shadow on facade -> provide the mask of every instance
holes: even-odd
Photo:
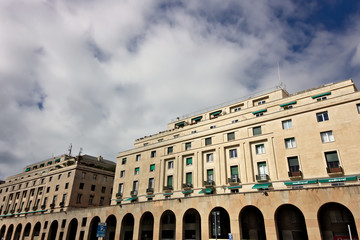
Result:
[[[298,208],[293,205],[289,204],[281,205],[277,210],[275,214],[275,223],[276,223],[278,239],[281,240],[307,240],[308,238],[305,220],[302,212]]]

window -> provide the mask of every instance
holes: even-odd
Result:
[[[65,185],[65,189],[68,189],[69,185],[69,183],[66,183]]]
[[[97,178],[97,174],[93,174],[93,180],[96,180]]]
[[[189,143],[185,143],[185,150],[190,150],[191,148],[191,142],[187,142]]]
[[[68,172],[67,177],[69,178],[71,176],[71,172]]]
[[[67,194],[63,194],[62,201],[64,204],[66,201]]]
[[[267,103],[266,102],[266,100],[261,100],[260,102],[259,100],[257,104],[260,105]]]
[[[190,133],[193,134],[197,132],[196,130],[195,130]]]
[[[91,191],[95,191],[95,187],[97,187],[95,185],[91,185]]]
[[[104,197],[102,197],[104,196],[100,197],[100,200],[99,205],[102,206],[104,202]]]
[[[179,134],[177,134],[172,137],[177,138],[179,137]]]
[[[238,171],[238,166],[232,166],[230,167],[231,173],[231,179],[235,182],[237,182],[239,176]]]
[[[59,185],[56,185],[55,190],[56,191],[60,190],[59,189]]]
[[[133,181],[133,191],[137,191],[138,189],[138,181]]]
[[[86,175],[86,172],[82,172],[82,174],[81,178],[84,179],[85,179]]]
[[[120,183],[118,189],[118,193],[122,193],[121,194],[123,193],[123,189],[124,185],[123,183]]]
[[[134,174],[137,175],[139,175],[139,172],[140,170],[138,166],[137,168],[135,168]]]
[[[291,120],[286,120],[282,121],[282,127],[285,131],[285,129],[289,129],[292,128],[292,120],[290,119]]]
[[[360,104],[357,104],[357,108],[359,114],[360,112]]]
[[[289,138],[285,139],[285,145],[287,149],[293,148],[297,147],[296,146],[295,138]]]
[[[120,173],[120,178],[126,177],[125,176],[125,170],[122,170]]]
[[[265,115],[264,114],[264,112],[258,112],[260,113],[256,113],[255,116],[258,117]]]
[[[148,188],[149,188],[153,189],[154,187],[154,178],[149,178]]]
[[[206,161],[209,162],[213,162],[214,158],[213,157],[213,153],[208,153],[210,154],[206,154]]]
[[[192,164],[192,157],[188,157],[187,159],[186,157],[186,166],[191,166]]]
[[[151,152],[151,158],[155,158],[156,156],[156,151],[155,150]]]
[[[103,182],[107,182],[107,176],[104,176],[103,178]]]
[[[52,203],[55,204],[56,204],[57,196],[58,195],[54,195],[53,198],[53,199]],[[29,205],[30,207],[30,204]]]
[[[234,120],[232,120],[232,124],[236,123],[240,120],[236,119]]]
[[[94,196],[95,195],[90,195],[89,198],[88,204],[91,205],[93,204]]]
[[[328,112],[320,112],[322,113],[318,113],[316,114],[317,118],[318,123],[319,122],[328,121],[329,119]]]
[[[216,125],[212,125],[211,127],[210,125],[210,129],[212,129],[216,128]]]
[[[257,126],[259,127],[254,127],[253,130],[253,136],[259,135],[262,134],[261,126]]]
[[[81,226],[84,227],[85,227],[87,222],[87,218],[85,217],[81,219],[83,220],[82,221]]]
[[[106,192],[106,187],[102,187],[101,192],[104,193]]]
[[[58,176],[58,180],[60,180],[62,175],[63,174],[59,174]]]
[[[151,164],[150,167],[150,172],[156,171],[155,170],[155,164]]]
[[[52,176],[49,177],[49,182],[53,181],[52,180]]]
[[[173,169],[174,167],[174,161],[169,161],[168,164],[168,169]]]
[[[192,172],[188,172],[187,174],[186,172],[186,184],[192,184]]]
[[[338,156],[337,151],[332,151],[330,152],[325,152],[325,156],[328,168],[330,169],[331,168],[336,168],[340,167],[339,160]]]
[[[299,172],[300,170],[298,158],[297,156],[293,157],[289,157],[287,158],[288,160],[289,170],[291,173],[295,172]]]
[[[233,111],[236,112],[241,110],[241,107],[236,107],[238,108],[234,108]]]
[[[80,183],[79,188],[80,189],[84,189],[84,183]]]
[[[140,161],[141,159],[141,155],[139,154],[137,155],[136,156],[136,161]]]
[[[168,147],[167,150],[167,154],[172,154],[173,152],[173,147],[171,146],[172,147]]]
[[[227,133],[227,140],[230,141],[235,140],[235,133],[233,132],[229,132],[231,133]]]
[[[50,191],[50,187],[47,187],[46,193],[49,193]]]
[[[213,169],[208,169],[207,172],[207,179],[209,182],[213,182],[214,180],[214,173]]]
[[[81,203],[82,195],[80,192],[77,196],[76,204],[77,203]]]
[[[322,143],[332,142],[335,141],[334,138],[332,131],[325,131],[327,132],[323,132],[319,133],[321,134],[321,137]]]
[[[212,138],[210,137],[208,138],[206,138],[205,141],[205,146],[213,144],[212,143]]]
[[[172,187],[173,185],[173,176],[171,175],[170,174],[167,178],[167,187]]]
[[[260,144],[255,146],[256,152],[256,154],[265,154],[265,148],[264,144]]]
[[[259,162],[258,165],[258,172],[260,176],[260,179],[264,179],[265,178],[266,180],[266,176],[268,173],[266,163],[267,162]]]
[[[230,159],[231,158],[237,158],[237,150],[236,149],[233,149],[229,150]]]
[[[123,158],[122,161],[122,165],[126,164],[127,158]]]

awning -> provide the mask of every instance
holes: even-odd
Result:
[[[266,189],[272,184],[270,183],[265,183],[263,184],[256,184],[251,188],[254,189]]]
[[[52,161],[49,161],[46,163],[51,164],[52,164]]]
[[[60,158],[58,159],[56,159],[55,162],[56,163],[60,162]]]
[[[48,210],[46,209],[42,210],[40,210],[27,212],[15,213],[14,215],[29,214],[33,213],[44,212]]]
[[[44,167],[46,165],[43,163],[39,165],[41,166],[39,167]]]
[[[152,198],[156,196],[153,194],[151,195],[147,195],[146,198]]]
[[[295,181],[285,182],[283,183],[287,186],[296,185],[313,184],[314,184],[318,182],[318,180],[316,179],[314,180],[305,180]]]
[[[177,123],[176,122],[175,126],[180,126],[178,127],[183,126],[185,125],[185,121]]]
[[[25,172],[27,172],[31,170],[30,168],[26,168]]]
[[[331,95],[331,92],[325,92],[327,93],[317,94],[319,95],[312,96],[312,100],[313,99],[324,96],[329,95]]]
[[[237,189],[242,188],[242,185],[237,185],[233,186],[228,186],[227,189]]]
[[[125,200],[123,201],[131,201],[137,199],[137,195],[136,197],[132,197]]]
[[[199,193],[199,194],[204,193],[209,193],[207,194],[212,193],[212,189],[207,189],[209,188],[205,189],[202,189]]]
[[[124,200],[122,199],[113,199],[117,202],[120,202]]]
[[[288,103],[282,104],[281,103],[280,107],[284,107],[290,105],[298,103],[296,102],[298,101],[293,101]]]
[[[202,118],[202,116],[198,116],[200,117],[193,118],[192,121],[200,121]]]
[[[215,116],[213,115],[218,115],[223,111],[221,110],[214,112],[209,115]]]
[[[182,191],[183,194],[188,194],[193,193],[193,190],[190,190],[186,191]]]
[[[319,179],[319,182],[322,183],[328,183],[337,182],[352,181],[356,181],[357,179],[357,177],[355,176],[351,176],[353,177],[341,177],[333,178],[323,179]]]
[[[163,194],[164,196],[168,196],[173,194],[173,192],[168,192],[170,193],[165,193]]]
[[[264,109],[257,111],[251,113],[255,115],[256,114],[264,112],[267,112],[267,109]]]

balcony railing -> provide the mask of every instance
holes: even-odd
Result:
[[[189,183],[184,183],[186,184],[182,184],[182,188],[186,189],[193,188],[193,184]]]
[[[342,174],[343,172],[343,170],[341,166],[337,166],[339,167],[327,167],[327,173],[332,174]]]
[[[60,204],[60,207],[64,207],[64,202],[60,202],[59,206]]]
[[[169,191],[173,190],[173,186],[165,186],[163,187],[164,191]]]
[[[53,204],[52,202],[50,205],[50,208],[54,208],[55,206],[54,202]]]
[[[32,210],[35,210],[33,211],[37,210],[38,206],[33,206]]]
[[[138,195],[138,191],[136,190],[132,190],[130,194],[133,198],[134,197]]]
[[[46,207],[46,205],[44,203],[42,206],[41,204],[41,209],[45,209]]]
[[[288,175],[291,179],[291,177],[302,177],[302,173],[299,169],[299,171],[290,171],[289,170]]]
[[[269,176],[266,174],[258,174],[260,175],[256,175],[256,180],[260,182],[261,181],[268,181],[269,180]]]
[[[146,193],[151,194],[154,192],[154,188],[147,188],[146,191]]]
[[[231,184],[240,183],[240,181],[238,177],[230,177],[232,178],[228,178],[228,183]]]
[[[122,198],[122,194],[123,193],[119,192],[117,193],[116,194],[116,198],[118,199]]]
[[[215,185],[215,181],[211,180],[206,180],[208,181],[204,181],[204,186],[214,186]]]

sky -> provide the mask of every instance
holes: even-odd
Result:
[[[177,117],[283,84],[288,92],[292,93],[328,83],[351,79],[360,87],[360,2],[355,0],[284,1],[280,0],[230,0],[226,1],[210,0],[203,1],[149,0],[1,0],[0,8],[0,179],[22,172],[26,165],[66,153],[71,142],[73,155],[77,155],[82,147],[82,153],[106,158],[115,162],[118,153],[132,148],[135,139],[165,130],[168,123]]]

